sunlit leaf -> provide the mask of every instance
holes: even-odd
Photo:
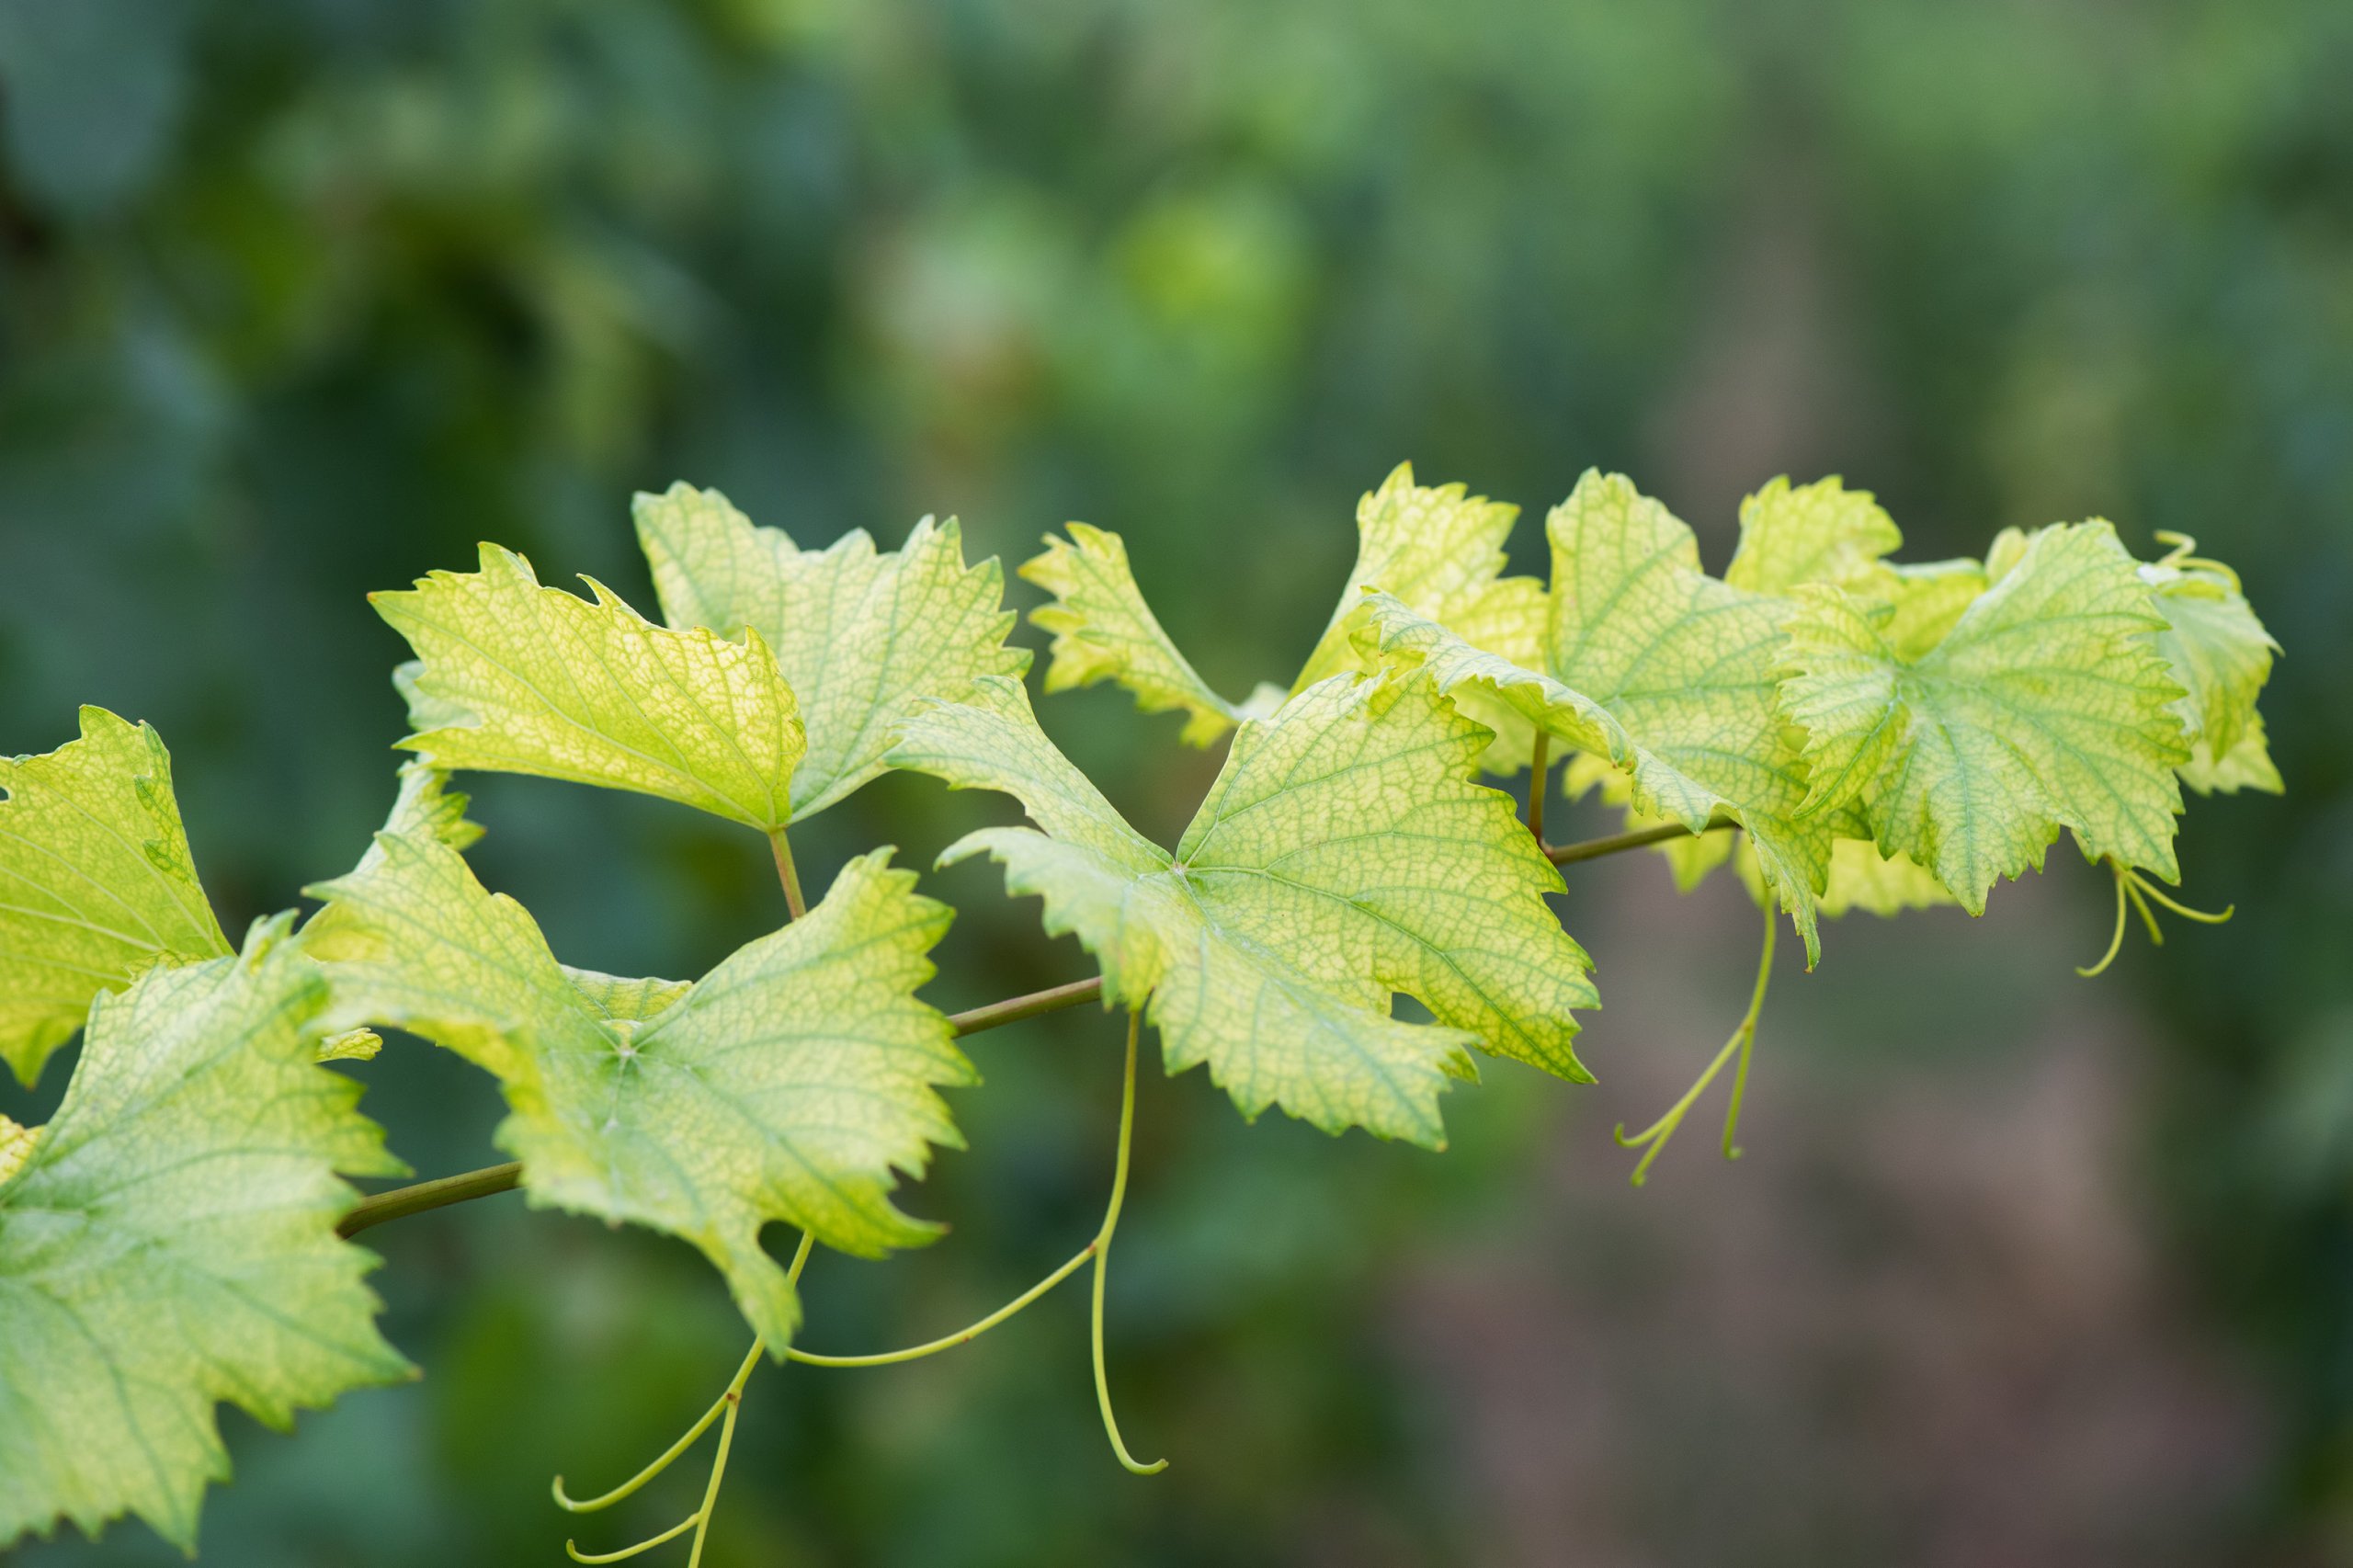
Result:
[[[976,1082],[943,1017],[913,994],[934,973],[927,954],[952,918],[946,907],[913,892],[914,874],[888,868],[886,850],[850,861],[824,899],[799,921],[745,945],[697,983],[616,978],[559,966],[531,916],[511,899],[484,891],[458,853],[426,835],[382,834],[374,861],[313,892],[328,902],[303,937],[334,978],[336,1022],[393,1024],[449,1047],[498,1077],[511,1112],[495,1137],[520,1162],[532,1202],[649,1226],[691,1241],[721,1269],[746,1318],[780,1355],[799,1323],[799,1306],[784,1269],[759,1244],[764,1224],[783,1220],[838,1249],[869,1256],[932,1239],[937,1228],[904,1215],[890,1200],[895,1172],[921,1174],[930,1144],[961,1145],[935,1086]]]
[[[1188,745],[1207,746],[1243,719],[1243,710],[1214,692],[1179,653],[1147,605],[1132,575],[1123,540],[1116,534],[1075,521],[1067,525],[1068,540],[1048,535],[1045,551],[1019,567],[1019,575],[1053,594],[1053,600],[1031,612],[1031,622],[1052,636],[1044,689],[1052,694],[1111,679],[1130,691],[1144,714],[1180,710],[1188,716],[1180,738]]]
[[[159,962],[182,962],[225,955],[231,950],[199,883],[175,797],[167,752],[153,731],[92,706],[80,710],[80,737],[46,755],[0,759],[0,1056],[28,1085],[37,1080],[49,1055],[80,1028],[93,996],[119,988]]]
[[[2156,640],[2171,676],[2187,692],[2177,707],[2193,755],[2181,770],[2183,779],[2202,792],[2253,788],[2278,793],[2283,787],[2269,759],[2256,704],[2279,650],[2233,577],[2205,562],[2189,560],[2144,565],[2140,571],[2166,625]]]
[[[1723,577],[1729,585],[1754,593],[1783,595],[1804,583],[1844,583],[1853,580],[1902,543],[1901,532],[1869,491],[1848,491],[1836,476],[1794,488],[1785,476],[1774,479],[1741,503],[1739,544]]]
[[[1827,876],[1833,825],[1797,815],[1807,793],[1804,770],[1778,707],[1776,679],[1789,601],[1733,587],[1703,573],[1689,529],[1623,477],[1589,472],[1547,521],[1554,565],[1540,656],[1533,667],[1474,646],[1456,631],[1385,595],[1371,595],[1368,640],[1388,658],[1426,665],[1447,694],[1474,691],[1508,705],[1562,742],[1606,759],[1628,776],[1630,805],[1645,817],[1679,823],[1697,832],[1720,812],[1742,824],[1756,846],[1765,875],[1806,939],[1810,960],[1818,949],[1813,901]]]
[[[413,1375],[373,1324],[379,1304],[362,1281],[375,1259],[335,1234],[357,1197],[335,1174],[401,1175],[376,1127],[356,1112],[358,1086],[312,1062],[327,987],[317,967],[285,942],[286,917],[256,926],[242,954],[150,971],[122,994],[99,996],[66,1098],[28,1152],[22,1135],[0,1127],[0,1546],[63,1517],[92,1535],[116,1515],[135,1512],[168,1540],[193,1552],[203,1488],[230,1474],[214,1409],[223,1400],[283,1430],[298,1408],[324,1406],[345,1390]]]
[[[1005,864],[1009,890],[1043,897],[1048,931],[1075,934],[1101,965],[1107,1000],[1148,1007],[1172,1073],[1203,1062],[1248,1117],[1273,1104],[1331,1132],[1353,1126],[1436,1147],[1444,1140],[1437,1100],[1449,1077],[1469,1075],[1471,1046],[1579,1079],[1571,1009],[1596,1006],[1584,956],[1542,900],[1561,883],[1501,794],[1467,779],[1489,733],[1450,710],[1427,678],[1394,675],[1373,680],[1335,676],[1240,729],[1222,772],[1173,855],[1137,834],[1039,730],[1020,686],[984,679],[966,703],[940,705],[913,719],[892,760],[964,787],[1000,790],[1019,799],[1038,826],[983,829],[949,848],[944,862],[986,852]],[[1438,1021],[1413,1025],[1389,1016],[1392,993],[1416,996]]]
[[[1972,602],[1942,642],[1915,660],[1890,647],[1863,604],[1835,587],[1807,586],[1790,628],[1793,674],[1782,687],[1789,716],[1804,729],[1813,788],[1806,809],[1818,816],[1852,802],[1864,807],[1881,851],[1904,853],[1934,872],[1972,913],[1981,913],[1992,882],[2035,866],[2062,826],[2073,829],[2087,853],[2177,878],[2172,843],[2181,796],[2172,770],[2188,757],[2175,706],[2184,694],[2168,675],[2154,635],[2165,628],[2131,560],[2104,522],[2042,529],[1988,592]]]
[[[898,722],[926,697],[956,697],[979,674],[1022,675],[1031,655],[1003,644],[1016,619],[1003,606],[1003,572],[995,559],[967,567],[958,522],[919,521],[899,551],[878,552],[865,530],[852,530],[823,551],[799,549],[782,529],[755,526],[722,494],[680,483],[660,495],[640,494],[633,506],[638,536],[649,561],[665,619],[676,630],[703,626],[731,639],[754,632],[773,655],[798,703],[808,746],[791,782],[791,816],[796,821],[831,805],[881,772]]]
[[[523,556],[484,543],[477,574],[435,572],[412,589],[370,596],[381,615],[408,640],[419,657],[401,677],[416,731],[402,743],[441,768],[518,772],[653,794],[770,832],[789,822],[790,781],[806,746],[795,696],[756,632],[736,642],[700,627],[676,632],[650,622],[592,579],[593,600],[540,585]]]

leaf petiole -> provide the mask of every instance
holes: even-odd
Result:
[[[805,915],[806,908],[789,840],[788,828],[779,826],[767,833],[777,870],[786,897],[789,917],[797,921]]]

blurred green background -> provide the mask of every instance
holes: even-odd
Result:
[[[1740,494],[1774,474],[1840,472],[1889,505],[1917,559],[1979,551],[1997,527],[2106,514],[2139,551],[2172,528],[2234,563],[2287,653],[2265,705],[2289,796],[2194,801],[2183,835],[2188,898],[2240,914],[2076,981],[2107,936],[2109,883],[2065,847],[1975,923],[1951,911],[1832,927],[1814,976],[1783,955],[1736,1166],[1717,1160],[1704,1111],[1638,1193],[1607,1132],[1664,1107],[1733,1021],[1753,966],[1754,915],[1728,879],[1679,901],[1652,856],[1574,867],[1565,917],[1600,965],[1586,1091],[1504,1066],[1452,1096],[1445,1156],[1238,1119],[1202,1077],[1148,1078],[1111,1304],[1114,1381],[1131,1444],[1174,1463],[1148,1482],[1118,1471],[1097,1429],[1077,1287],[956,1355],[882,1372],[760,1374],[706,1561],[733,1564],[2258,1564],[2353,1562],[2353,10],[2338,0],[1806,0],[842,3],[811,0],[0,0],[0,751],[54,747],[85,700],[156,722],[171,745],[199,863],[231,929],[351,863],[391,798],[398,642],[361,599],[499,540],[653,607],[626,523],[629,493],[691,478],[809,544],[959,513],[975,554],[1019,560],[1066,517],[1120,529],[1163,620],[1230,694],[1297,667],[1347,571],[1353,502],[1396,461],[1525,505],[1518,559],[1540,571],[1539,517],[1589,463],[1627,470],[1690,520],[1720,570]],[[245,1567],[547,1562],[649,1533],[693,1506],[697,1460],[610,1517],[559,1516],[547,1479],[605,1486],[664,1447],[724,1382],[745,1337],[711,1274],[684,1248],[498,1199],[376,1231],[389,1334],[429,1375],[306,1417],[290,1441],[225,1415],[238,1479],[207,1506],[206,1560]],[[949,1329],[1013,1294],[1089,1233],[1108,1179],[1118,1028],[1081,1012],[974,1040],[990,1087],[958,1100],[972,1142],[909,1199],[956,1233],[886,1266],[820,1256],[807,1279],[812,1347],[872,1349]],[[568,961],[690,975],[782,915],[758,839],[675,808],[531,779],[481,780],[479,869],[532,907]],[[1046,725],[1142,826],[1172,835],[1215,767],[1108,692],[1046,703]],[[413,1042],[358,1070],[398,1151],[426,1175],[489,1163],[499,1103],[486,1077]],[[926,879],[961,911],[934,995],[952,1008],[1086,972],[982,866]],[[1006,804],[892,776],[809,824],[800,854],[813,892],[848,853],[887,840],[915,864]],[[30,1568],[173,1561],[131,1524],[13,1554]],[[67,1076],[62,1058],[36,1094],[0,1086],[0,1111],[42,1114]]]

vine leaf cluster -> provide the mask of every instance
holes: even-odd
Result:
[[[203,1489],[229,1473],[215,1407],[232,1402],[278,1427],[350,1390],[416,1375],[376,1330],[366,1224],[518,1185],[530,1203],[673,1233],[710,1259],[755,1336],[742,1369],[702,1420],[634,1480],[566,1509],[589,1513],[627,1497],[718,1425],[718,1451],[700,1507],[654,1539],[580,1561],[615,1561],[689,1533],[699,1560],[746,1382],[761,1359],[863,1367],[961,1346],[1091,1267],[1093,1372],[1108,1437],[1129,1470],[1106,1373],[1103,1281],[1126,1188],[1141,1029],[1151,1025],[1170,1074],[1201,1064],[1238,1108],[1442,1149],[1441,1096],[1493,1055],[1583,1083],[1575,1014],[1599,1005],[1586,956],[1548,903],[1565,864],[1652,846],[1688,889],[1730,863],[1765,912],[1766,945],[1749,1009],[1688,1094],[1639,1135],[1638,1182],[1691,1106],[1729,1064],[1733,1141],[1781,917],[1818,960],[1824,918],[1954,903],[1979,915],[1995,882],[2039,868],[2063,828],[2117,880],[2117,947],[2129,908],[2209,919],[2169,896],[2182,790],[2279,790],[2256,704],[2276,651],[2232,573],[2182,539],[2144,564],[2100,520],[1997,535],[1983,560],[1897,564],[1898,528],[1867,492],[1777,480],[1743,504],[1739,549],[1722,578],[1704,571],[1691,530],[1623,476],[1588,473],[1545,520],[1550,581],[1506,573],[1516,510],[1399,468],[1358,506],[1359,558],[1297,678],[1231,701],[1206,684],[1150,610],[1119,535],[1074,522],[1020,572],[1051,597],[1030,618],[1051,639],[1046,692],[1113,680],[1225,760],[1173,849],[1131,826],[1038,724],[996,562],[967,565],[957,524],[924,521],[892,552],[858,531],[814,551],[684,483],[634,506],[664,619],[654,622],[592,579],[586,597],[546,585],[510,550],[372,599],[416,655],[394,673],[414,725],[391,814],[348,873],[307,889],[321,909],[266,918],[233,945],[205,899],[155,732],[93,708],[58,751],[0,762],[0,1059],[27,1085],[77,1033],[83,1045],[57,1116],[40,1129],[0,1118],[0,1545],[69,1519],[90,1535],[129,1512],[192,1552]],[[825,1355],[801,1347],[800,1279],[815,1246],[874,1257],[937,1236],[894,1193],[960,1137],[944,1093],[978,1084],[958,1037],[1087,1001],[1128,1014],[1120,1122],[1103,1225],[1067,1263],[964,1331],[895,1352]],[[481,885],[464,857],[478,834],[450,773],[507,771],[660,796],[765,836],[792,916],[690,983],[566,967],[522,905]],[[939,861],[985,856],[1094,960],[1097,976],[949,1017],[919,997],[953,915],[881,847],[850,860],[813,904],[803,897],[789,829],[892,767],[1014,797],[1030,824],[971,834]],[[345,1178],[406,1175],[330,1062],[380,1051],[387,1027],[455,1052],[498,1081],[507,1165],[360,1200]],[[1564,795],[1597,791],[1626,816],[1613,838],[1554,846],[1541,833],[1556,761]],[[1529,770],[1527,812],[1479,778]],[[800,1233],[789,1266],[760,1244],[771,1222]],[[1417,998],[1429,1021],[1395,1017],[1396,994]]]

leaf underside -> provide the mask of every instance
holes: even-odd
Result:
[[[357,1197],[335,1174],[399,1176],[376,1127],[357,1113],[358,1085],[313,1063],[327,986],[318,969],[284,939],[285,916],[258,926],[241,955],[151,971],[123,993],[97,998],[78,1067],[58,1112],[0,1188],[0,1545],[68,1517],[89,1535],[126,1510],[192,1554],[203,1488],[230,1473],[213,1408],[223,1400],[283,1430],[298,1408],[324,1406],[345,1389],[403,1381],[414,1371],[374,1328],[379,1304],[362,1280],[374,1256],[337,1238],[334,1227]]]
[[[935,1086],[976,1082],[943,1017],[913,995],[934,971],[926,955],[952,918],[947,907],[913,893],[914,874],[889,869],[887,849],[850,861],[823,901],[801,919],[741,949],[696,983],[617,978],[561,967],[523,907],[483,888],[457,851],[425,834],[383,833],[359,869],[312,891],[327,904],[302,935],[335,984],[334,1022],[393,1024],[447,1046],[497,1076],[511,1111],[496,1140],[522,1164],[531,1202],[664,1230],[697,1244],[721,1270],[746,1319],[780,1356],[799,1323],[799,1306],[784,1270],[759,1244],[763,1225],[785,1221],[838,1249],[866,1256],[932,1240],[937,1228],[904,1215],[889,1199],[897,1172],[920,1175],[931,1145],[961,1146]]]

